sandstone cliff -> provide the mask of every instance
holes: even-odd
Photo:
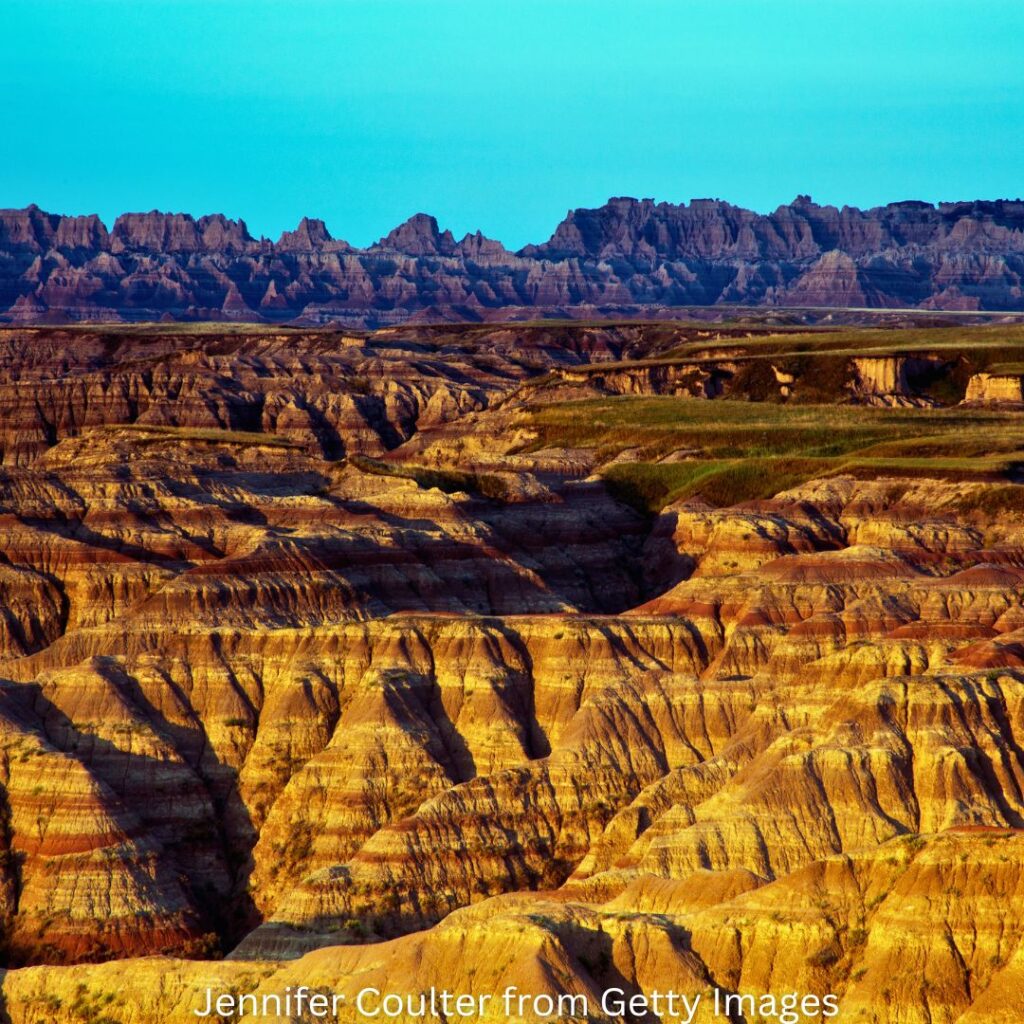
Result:
[[[1024,405],[1024,373],[980,373],[970,377],[964,402],[982,404],[996,404],[1007,403],[1015,405]]]

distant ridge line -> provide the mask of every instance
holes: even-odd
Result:
[[[1024,200],[1000,199],[930,204],[911,199],[866,210],[817,205],[807,196],[800,197],[766,215],[712,199],[675,204],[618,197],[597,208],[571,210],[546,242],[513,252],[477,231],[458,240],[429,214],[416,214],[372,245],[360,250],[332,236],[323,221],[307,217],[276,241],[252,238],[244,221],[213,214],[200,217],[157,212],[121,214],[109,230],[97,215],[66,217],[34,207],[0,211],[0,319],[16,323],[107,320],[233,320],[344,324],[366,328],[423,319],[484,320],[527,315],[530,310],[571,314],[613,308],[648,309],[727,305],[822,308],[1024,312]]]

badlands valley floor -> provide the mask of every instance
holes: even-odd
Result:
[[[603,989],[837,994],[843,1023],[970,1024],[1024,1021],[1024,327],[945,320],[826,326],[752,318],[740,322],[409,326],[366,333],[218,325],[0,329],[0,789],[0,1020],[15,1024],[143,1024],[192,1020],[206,990],[280,992],[297,983],[343,992],[366,988],[599,993]]]

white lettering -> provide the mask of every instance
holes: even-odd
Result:
[[[205,990],[206,1001],[205,1004],[205,1009],[197,1009],[193,1011],[194,1015],[198,1017],[207,1017],[211,1015],[213,1011],[213,997],[212,990],[208,986]]]
[[[367,1017],[377,1017],[380,1013],[379,1006],[372,1010],[368,1008],[370,1004],[366,1001],[368,998],[381,996],[379,990],[370,988],[360,990],[356,999],[356,1005],[358,1013]]]

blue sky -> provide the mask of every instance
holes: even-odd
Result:
[[[365,245],[417,210],[431,213],[458,235],[477,228],[513,247],[545,239],[569,207],[599,205],[611,195],[631,195],[677,202],[710,195],[765,211],[806,192],[822,203],[872,205],[892,200],[1014,197],[1024,194],[1024,4],[1016,0],[627,0],[375,0],[201,0],[0,0],[0,206],[38,205],[58,213],[100,213],[108,223],[121,211],[158,209],[243,216],[253,233],[275,237],[305,214],[322,217],[334,235]]]

